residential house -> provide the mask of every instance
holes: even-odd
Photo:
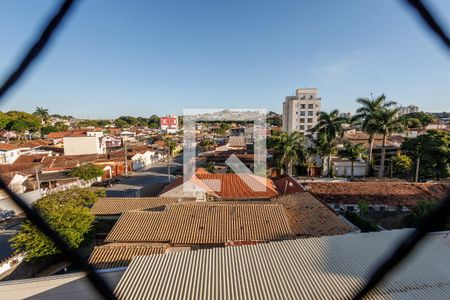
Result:
[[[363,202],[367,203],[369,211],[388,211],[392,212],[403,211],[409,211],[421,201],[433,201],[438,202],[444,199],[449,191],[442,184],[424,183],[394,182],[385,182],[310,182],[304,184],[308,191],[335,210],[340,212],[347,211],[359,212],[359,204]]]
[[[6,143],[0,143],[0,164],[10,164],[14,163],[17,158],[21,155],[21,151],[23,147],[19,145],[10,144]]]
[[[190,198],[194,198],[198,201],[203,201],[216,199],[227,200],[245,200],[254,199],[267,200],[280,194],[277,188],[272,180],[251,174],[237,174],[229,173],[223,174],[198,172],[185,183],[182,178],[178,178],[163,189],[159,196],[169,197]]]

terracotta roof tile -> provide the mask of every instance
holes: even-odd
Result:
[[[249,174],[235,174],[229,173],[227,174],[197,174],[196,176],[212,189],[217,194],[224,199],[237,199],[260,198],[271,198],[279,195],[279,191],[271,179],[264,178]],[[219,187],[215,185],[216,180],[219,184]],[[265,186],[265,192],[260,190]]]
[[[273,199],[274,202],[280,203],[284,206],[290,226],[296,235],[304,237],[312,237],[344,234],[352,231],[352,228],[348,225],[333,211],[326,205],[307,192],[300,193],[295,193],[278,197]]]
[[[250,204],[206,203],[181,203],[168,205],[165,211],[160,212],[148,211],[134,211],[123,214],[108,235],[105,241],[110,242],[166,242],[185,245],[194,244],[222,244],[232,241],[258,241],[281,240],[296,237],[289,226],[282,204]]]
[[[0,143],[0,150],[7,151],[23,148],[22,146],[14,144],[2,143]]]
[[[327,203],[356,204],[362,200],[366,201],[370,204],[376,204],[410,206],[416,205],[418,201],[428,200],[441,201],[449,191],[441,184],[419,183],[386,182],[311,182],[304,185],[309,187],[311,192],[314,196]]]
[[[245,137],[243,136],[231,136],[229,137],[228,146],[231,147],[245,147],[246,145],[245,141]]]
[[[132,259],[136,256],[159,254],[164,254],[169,245],[168,244],[148,243],[113,243],[94,247],[88,262],[96,269],[108,269],[128,266]]]
[[[300,184],[294,179],[288,175],[284,175],[276,178],[272,178],[273,181],[278,190],[281,194],[287,194],[303,192],[304,190]]]
[[[182,201],[177,198],[157,197],[108,197],[104,198],[99,198],[92,208],[91,207],[91,212],[95,215],[119,215],[125,212],[135,210],[145,210],[165,206],[172,203],[176,203]],[[185,198],[183,201],[187,201]]]

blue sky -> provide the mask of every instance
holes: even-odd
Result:
[[[8,94],[0,110],[18,109],[32,112],[36,106],[47,107],[51,113],[69,114],[85,118],[116,117],[122,115],[148,116],[152,114],[180,114],[183,108],[264,108],[281,112],[282,102],[285,96],[290,95],[299,87],[317,87],[322,98],[322,110],[355,111],[355,98],[384,93],[391,99],[405,105],[415,104],[426,111],[450,111],[450,57],[417,21],[416,16],[399,1],[390,0],[378,1],[298,1],[117,1],[97,0],[79,2],[49,49],[16,88]],[[4,79],[54,8],[57,1],[38,1],[0,0],[0,79]],[[450,29],[450,0],[427,1]]]

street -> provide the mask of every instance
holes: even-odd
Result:
[[[133,197],[156,196],[169,181],[168,174],[167,162],[157,162],[141,170],[134,171],[126,177],[124,176],[120,178],[120,184],[115,184],[111,187],[106,188],[106,193],[107,197]],[[179,155],[171,159],[170,164],[171,181],[175,179],[174,172],[182,168],[183,155]]]

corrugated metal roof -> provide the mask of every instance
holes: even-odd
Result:
[[[401,230],[327,237],[299,239],[247,246],[227,247],[149,256],[141,256],[134,259],[117,286],[115,292],[119,299],[350,299],[358,288],[362,286],[375,265],[381,262],[385,254],[389,254],[392,248],[409,230]],[[378,287],[366,298],[370,299],[447,299],[450,294],[450,237],[447,233],[427,236],[416,252],[399,267]]]
[[[155,254],[164,254],[169,245],[168,244],[150,243],[112,243],[94,247],[94,248],[89,258],[89,262],[95,269],[107,269],[128,266],[133,257],[137,256]]]
[[[290,227],[282,205],[273,203],[265,204],[260,203],[256,204],[216,203],[193,203],[169,204],[165,211],[158,212],[150,211],[137,211],[127,212],[121,216],[108,235],[105,241],[110,242],[168,242],[174,244],[221,244],[231,241],[257,241],[280,240],[296,237]]]

